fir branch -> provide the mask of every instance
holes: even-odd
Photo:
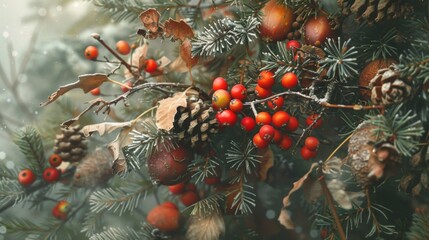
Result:
[[[397,66],[399,72],[401,72],[401,75],[416,80],[414,84],[416,84],[416,86],[419,81],[422,84],[426,84],[429,80],[429,51],[423,51],[417,48],[414,48],[407,51],[400,56],[400,62]]]
[[[250,16],[246,19],[243,19],[236,21],[226,18],[216,20],[204,29],[192,42],[192,55],[206,57],[219,55],[229,51],[237,45],[243,45],[247,46],[257,39],[259,31],[260,19],[256,17]]]
[[[284,0],[284,3],[288,6],[292,7],[296,16],[302,19],[305,21],[311,16],[317,16],[318,14],[321,10],[319,3],[321,1],[313,0]]]
[[[13,201],[13,205],[25,199],[26,195],[25,191],[24,190],[17,180],[14,180],[3,177],[0,181],[0,206],[4,206],[9,204]]]
[[[261,61],[266,65],[260,69],[261,71],[265,70],[269,70],[276,69],[275,74],[277,76],[281,76],[288,72],[293,72],[299,75],[301,71],[300,63],[294,59],[295,54],[293,49],[287,50],[284,43],[278,42],[277,45],[277,49],[274,49],[268,46],[268,52],[261,53],[267,58]]]
[[[363,44],[358,47],[359,52],[363,55],[362,58],[375,60],[378,59],[386,59],[390,57],[394,57],[398,54],[398,50],[395,46],[395,41],[398,32],[394,27],[384,34],[378,33],[373,35],[377,37],[374,39],[368,38],[368,34],[362,34],[362,41],[368,44]]]
[[[356,56],[357,52],[354,47],[348,47],[350,39],[341,44],[341,38],[339,37],[336,43],[332,38],[328,38],[326,42],[324,49],[325,53],[327,54],[326,58],[319,61],[321,68],[328,68],[327,75],[330,79],[336,79],[341,82],[346,83],[352,77],[358,74],[357,68]]]
[[[394,108],[386,111],[386,114],[374,117],[370,117],[369,121],[374,125],[378,127],[376,132],[374,134],[385,136],[388,140],[392,139],[395,147],[400,153],[406,156],[412,156],[413,152],[417,150],[420,138],[424,131],[422,124],[415,113],[411,109],[403,113],[402,107],[402,103]]]
[[[153,187],[150,182],[145,182],[142,184],[129,184],[125,186],[116,189],[110,188],[106,188],[92,193],[89,199],[89,202],[91,206],[91,211],[97,213],[103,211],[104,209],[115,212],[119,211],[119,215],[126,211],[131,211],[139,206],[141,198],[145,198],[147,194]]]
[[[28,126],[22,130],[17,132],[17,136],[14,140],[15,144],[19,147],[21,151],[26,157],[26,161],[29,165],[31,169],[35,171],[41,175],[44,170],[48,165],[48,164],[45,158],[44,149],[41,137],[37,130],[34,127]]]
[[[201,182],[203,182],[205,178],[209,177],[213,177],[218,175],[216,171],[217,169],[220,165],[220,159],[216,157],[204,157],[204,158],[199,155],[195,155],[194,159],[190,165],[188,167],[190,171],[194,171],[194,172],[191,177],[194,179],[196,183]]]
[[[129,240],[142,239],[142,236],[135,230],[129,227],[121,228],[115,228],[111,227],[106,230],[100,233],[93,235],[88,239],[93,240]]]
[[[256,199],[255,201],[256,194],[252,192],[253,188],[253,186],[246,184],[241,183],[241,187],[238,189],[232,192],[228,193],[229,194],[236,194],[233,200],[231,207],[233,209],[235,209],[235,214],[237,215],[238,213],[246,215],[247,214],[251,214],[252,212],[252,207],[253,209],[256,205]]]
[[[238,171],[243,168],[247,174],[251,174],[253,172],[260,162],[260,156],[253,153],[255,148],[252,142],[249,140],[246,146],[243,146],[233,141],[231,143],[231,148],[227,150],[226,155],[227,164],[231,164],[231,168],[232,168]]]
[[[221,213],[221,209],[220,204],[221,201],[224,201],[225,196],[221,193],[216,193],[211,195],[206,198],[199,201],[190,207],[192,210],[190,214],[191,215],[201,217],[203,218],[210,215],[214,213]]]
[[[104,214],[106,211],[105,209],[95,213],[91,212],[88,212],[84,218],[81,228],[81,232],[86,234],[85,235],[88,237],[92,236],[96,232],[98,227],[101,225]]]
[[[25,239],[29,235],[34,235],[34,237],[38,237],[40,233],[45,231],[47,230],[46,228],[34,223],[34,220],[25,219],[21,218],[7,218],[9,219],[4,219],[0,222],[2,226],[6,227],[7,231],[7,236],[13,237],[13,239]]]
[[[409,230],[406,234],[407,239],[412,240],[429,239],[429,215],[427,214],[414,214],[412,224]]]

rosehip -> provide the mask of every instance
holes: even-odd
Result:
[[[266,70],[260,73],[257,80],[257,84],[261,87],[267,89],[271,89],[275,82],[274,75],[274,73],[270,71]]]
[[[60,179],[60,174],[61,174],[59,170],[53,167],[48,167],[50,168],[46,168],[43,173],[43,178],[46,182],[51,183],[58,181],[59,177]]]
[[[242,101],[246,98],[247,94],[247,90],[245,86],[241,84],[237,84],[233,86],[230,91],[232,99],[233,98],[234,98],[238,99]]]
[[[213,105],[214,105],[219,108],[224,108],[228,107],[231,99],[231,97],[228,91],[221,89],[219,90],[218,90],[213,93],[212,100]]]
[[[319,140],[316,137],[310,136],[308,137],[307,137],[304,143],[305,146],[310,150],[314,151],[318,148],[319,144]]]
[[[237,115],[232,111],[228,109],[221,112],[218,116],[218,118],[217,118],[220,124],[226,126],[231,126],[235,125],[235,124],[237,120]]]
[[[267,104],[270,109],[276,110],[281,109],[284,103],[284,98],[281,96],[268,100],[270,101],[267,101]]]
[[[268,125],[270,124],[272,119],[270,114],[267,112],[260,112],[256,115],[256,119],[255,119],[257,124],[260,125]]]
[[[60,165],[62,162],[62,158],[57,154],[52,154],[49,158],[49,162],[52,167],[56,167]]]
[[[230,102],[229,107],[232,111],[236,112],[240,112],[243,108],[243,104],[241,100],[237,99],[232,99]]]
[[[253,143],[256,148],[262,149],[268,147],[269,143],[269,142],[264,140],[259,134],[260,133],[256,133],[253,138]]]
[[[36,176],[32,170],[28,169],[23,169],[25,170],[20,171],[18,175],[18,180],[20,184],[24,186],[28,186],[32,184],[36,179]]]
[[[259,85],[256,85],[255,90],[255,95],[259,98],[266,98],[270,96],[271,96],[272,92],[271,90],[267,89],[264,88]]]
[[[297,130],[299,126],[299,123],[297,118],[293,116],[290,116],[289,122],[288,123],[285,129],[288,131],[292,132]]]
[[[226,80],[222,77],[218,77],[214,79],[212,85],[212,90],[214,91],[221,90],[219,89],[227,90],[228,88],[228,84]]]
[[[281,82],[282,86],[287,89],[291,89],[297,86],[298,84],[298,78],[295,73],[291,72],[289,72],[282,76]]]
[[[129,43],[123,40],[121,40],[116,43],[116,48],[117,52],[123,55],[126,55],[130,53],[131,49],[130,45],[128,44]]]
[[[251,117],[247,117],[249,116],[245,117],[241,120],[241,125],[242,129],[248,132],[252,131],[255,128],[256,124],[256,120]]]
[[[153,59],[147,59],[146,61],[145,70],[146,72],[151,73],[155,72],[157,70],[158,66],[157,62]]]
[[[283,127],[287,125],[290,119],[290,115],[287,112],[283,111],[278,111],[274,113],[272,117],[272,122],[275,127],[279,128]]]
[[[315,157],[317,154],[317,152],[315,151],[313,151],[309,149],[305,146],[303,146],[300,151],[301,155],[304,160],[308,160]]]
[[[264,140],[269,142],[270,141],[273,139],[275,132],[275,128],[270,125],[263,125],[260,129],[258,133],[259,133],[260,137]]]
[[[309,126],[319,117],[319,114],[313,114],[309,116],[306,119],[306,125]],[[321,127],[322,123],[322,118],[319,118],[315,124],[313,125],[313,129],[315,129]]]
[[[84,54],[87,59],[90,60],[96,60],[98,56],[99,52],[98,54],[98,48],[94,46],[88,46],[85,50]]]
[[[283,138],[282,134],[279,130],[275,129],[274,138],[273,136],[272,142],[275,143],[279,143],[282,139]]]

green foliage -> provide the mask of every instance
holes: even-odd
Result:
[[[253,153],[256,149],[250,140],[245,146],[241,146],[241,145],[233,141],[231,144],[231,148],[227,150],[226,155],[226,159],[228,164],[230,164],[232,168],[238,171],[244,170],[246,174],[251,174],[256,168],[260,162],[260,156]]]
[[[319,61],[322,68],[327,68],[328,70],[327,74],[330,79],[335,79],[341,82],[345,83],[349,81],[351,77],[355,76],[359,73],[356,68],[357,66],[357,61],[356,57],[357,52],[355,47],[348,47],[349,42],[350,44],[350,39],[341,44],[341,38],[338,38],[336,43],[332,38],[328,38],[325,44],[324,50],[327,55],[326,58]]]
[[[420,121],[417,116],[412,110],[404,111],[401,104],[391,109],[387,110],[386,114],[370,118],[370,122],[374,125],[378,127],[376,134],[380,134],[388,138],[393,138],[393,143],[396,149],[401,153],[406,156],[412,156],[413,152],[417,150],[420,138],[423,134],[424,130]]]
[[[407,78],[412,78],[417,82],[414,84],[421,83],[427,83],[429,80],[429,51],[423,51],[418,48],[413,48],[415,49],[410,49],[400,56],[400,63],[397,65],[398,69],[401,73],[401,75]]]
[[[93,240],[129,240],[142,239],[142,236],[135,230],[129,227],[121,228],[115,228],[111,227],[106,230],[100,233],[93,235],[88,239]]]
[[[103,210],[101,211],[96,213],[90,212],[87,213],[82,223],[82,227],[81,232],[86,234],[85,235],[88,237],[92,236],[97,230],[101,225],[104,214],[106,211],[107,210]]]
[[[376,33],[372,34],[362,34],[360,42],[365,43],[357,47],[363,59],[369,59],[373,60],[380,59],[385,59],[393,57],[396,57],[398,53],[398,49],[395,45],[395,41],[398,34],[396,29],[392,28],[383,34],[377,31]]]
[[[273,47],[268,47],[268,52],[261,53],[266,57],[262,61],[265,66],[260,70],[271,70],[275,69],[275,76],[281,76],[288,72],[294,72],[298,75],[301,71],[301,67],[304,63],[302,65],[294,59],[295,55],[292,49],[287,51],[285,44],[281,42],[277,42],[277,49],[271,48]]]
[[[253,186],[246,184],[241,184],[241,189],[234,191],[228,194],[236,194],[234,197],[231,207],[233,209],[235,209],[235,214],[251,214],[253,211],[253,209],[256,205],[256,194],[252,192],[253,190]]]
[[[192,208],[190,215],[192,215],[200,217],[204,217],[210,215],[214,213],[221,213],[222,211],[221,207],[220,202],[224,201],[225,196],[221,193],[216,193],[211,195],[206,198],[199,201],[193,205],[188,208]]]
[[[45,168],[48,167],[48,163],[45,158],[44,148],[43,145],[42,140],[39,133],[34,127],[29,126],[17,132],[17,136],[14,140],[15,144],[17,144],[21,151],[26,157],[25,161],[33,171],[37,174],[41,175]]]
[[[320,10],[320,6],[319,1],[315,0],[283,0],[285,4],[291,7],[294,11],[297,16],[301,18],[305,21],[306,20],[310,17],[313,16],[317,16]]]
[[[24,190],[17,180],[13,180],[8,178],[2,177],[0,180],[0,206],[4,206],[12,202],[15,204],[25,199],[26,195]]]
[[[411,226],[409,230],[410,231],[406,233],[406,238],[410,240],[412,240],[429,239],[429,215],[427,214],[414,214],[413,217],[413,221]]]
[[[196,171],[191,176],[195,181],[196,183],[201,182],[203,182],[205,178],[210,177],[217,176],[217,172],[216,171],[219,166],[220,166],[220,159],[215,157],[208,157],[204,158],[199,155],[195,155],[194,159],[190,165],[189,165],[188,169],[192,171]]]

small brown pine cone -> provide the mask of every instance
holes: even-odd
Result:
[[[79,164],[74,175],[73,185],[77,187],[87,188],[91,188],[102,185],[105,185],[108,180],[113,176],[112,168],[112,164],[113,160],[111,155],[107,149],[97,149],[86,156]]]
[[[54,153],[59,154],[63,161],[70,162],[77,162],[81,160],[86,154],[87,146],[87,142],[82,132],[80,132],[81,128],[79,125],[73,126],[67,128],[61,128],[61,134],[56,135],[55,143],[54,148]]]
[[[347,9],[348,7],[350,12],[356,15],[355,17],[356,21],[361,22],[365,21],[370,24],[384,20],[388,20],[395,19],[400,17],[405,18],[412,16],[414,10],[412,5],[401,0],[363,0],[347,1],[339,1],[344,13],[349,11]],[[350,4],[353,2],[352,6]]]

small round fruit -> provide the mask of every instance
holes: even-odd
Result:
[[[262,149],[268,147],[269,143],[269,141],[265,141],[259,134],[260,133],[256,133],[253,138],[253,143],[256,148]]]
[[[131,88],[133,87],[133,83],[130,81],[128,81],[123,84],[129,87],[128,88],[124,86],[121,86],[121,91],[124,93],[128,92],[130,89]]]
[[[284,103],[284,98],[281,96],[277,96],[279,97],[276,97],[267,101],[267,104],[270,109],[277,110],[281,109]]]
[[[227,110],[222,111],[218,116],[217,118],[220,124],[224,126],[231,126],[235,125],[235,124],[237,120],[237,115],[231,110],[227,109]]]
[[[274,73],[268,70],[263,70],[259,75],[257,80],[257,84],[261,87],[267,89],[271,89],[274,84],[275,84]]]
[[[308,19],[304,26],[304,31],[305,39],[306,43],[312,45],[319,46],[324,43],[324,42],[332,33],[330,23],[327,17],[319,14],[317,17],[312,17]]]
[[[20,171],[18,175],[18,180],[20,184],[24,186],[28,186],[32,184],[36,179],[36,176],[32,170],[28,169],[23,169],[25,170]]]
[[[181,194],[183,191],[185,187],[185,184],[183,182],[173,185],[169,186],[168,188],[171,193],[175,195]]]
[[[262,19],[260,27],[260,34],[262,38],[266,41],[281,41],[287,38],[287,34],[290,32],[294,18],[294,14],[293,10],[282,3],[280,3],[276,0],[271,0],[261,9],[262,15]]]
[[[241,121],[241,128],[246,131],[248,132],[252,131],[255,127],[256,126],[256,122],[254,118],[246,116],[247,117],[244,117]]]
[[[271,124],[272,119],[271,115],[267,112],[260,112],[256,115],[256,119],[255,119],[257,124],[260,125],[267,125]]]
[[[223,108],[227,108],[229,105],[231,98],[231,97],[228,91],[221,89],[219,89],[213,93],[212,100],[212,104],[221,109]]]
[[[189,191],[184,193],[183,193],[180,198],[180,201],[187,207],[194,204],[194,203],[198,202],[199,198],[198,194],[194,191]]]
[[[56,218],[62,220],[66,220],[68,216],[68,214],[67,214],[70,210],[70,205],[67,201],[63,200],[62,200],[55,205],[52,210],[52,215]]]
[[[89,46],[85,49],[84,53],[85,57],[89,60],[96,60],[99,54],[98,49],[97,47],[93,46]]]
[[[317,154],[317,152],[315,151],[313,151],[309,149],[305,146],[303,146],[300,151],[301,155],[304,160],[308,160],[315,157]]]
[[[234,112],[240,112],[243,108],[243,104],[241,100],[237,99],[232,99],[230,102],[229,106],[230,110],[232,110]]]
[[[275,127],[280,128],[285,126],[289,123],[290,117],[290,116],[287,112],[283,111],[278,111],[274,113],[272,117],[272,123]]]
[[[317,149],[319,146],[319,141],[316,137],[310,136],[308,137],[307,137],[304,143],[304,144],[308,149],[313,151],[317,150]]]
[[[96,96],[100,95],[101,91],[99,87],[95,88],[90,91],[92,95]]]
[[[56,167],[60,165],[62,162],[62,157],[61,159],[60,155],[56,154],[52,154],[49,158],[49,162],[52,167]]]
[[[51,183],[58,181],[60,177],[61,173],[58,169],[53,167],[48,167],[50,168],[46,168],[43,173],[43,178],[46,182]]]
[[[241,84],[237,84],[233,86],[230,91],[232,99],[233,98],[234,98],[238,99],[242,101],[246,98],[247,94],[247,90],[245,86]]]
[[[291,148],[293,144],[293,140],[290,136],[286,135],[283,135],[282,139],[277,144],[281,149],[286,150],[290,149]]]
[[[214,79],[212,85],[212,90],[214,91],[221,90],[219,89],[227,90],[228,88],[228,84],[226,80],[222,77],[218,77]]]
[[[151,210],[148,214],[146,220],[146,221],[154,227],[158,229],[162,232],[173,232],[178,230],[180,226],[179,227],[179,222],[180,214],[179,210],[165,205],[159,205]]]
[[[157,70],[158,66],[157,62],[153,59],[148,59],[146,60],[145,71],[149,73],[153,73]]]
[[[289,122],[285,129],[288,131],[293,132],[297,130],[299,126],[299,122],[297,118],[293,116],[290,116]]]
[[[298,84],[298,78],[296,74],[292,72],[289,72],[282,76],[281,82],[282,86],[287,89],[291,89],[297,86]]]
[[[286,48],[289,49],[296,49],[301,47],[301,45],[298,41],[294,40],[290,40],[286,45]]]
[[[194,193],[197,189],[196,185],[193,183],[188,183],[185,188],[187,191],[194,191]]]
[[[264,140],[268,142],[272,140],[274,136],[275,132],[275,128],[270,125],[263,125],[260,129],[258,133],[259,133],[260,137]]]
[[[275,129],[274,138],[273,136],[272,142],[274,143],[278,143],[282,140],[283,136],[281,132],[279,130]]]
[[[313,114],[309,116],[306,119],[306,125],[309,126],[315,121],[317,120],[315,119],[319,118],[317,121],[313,126],[313,130],[314,129],[321,127],[321,126],[323,122],[321,117],[320,119],[319,116],[319,114]]]
[[[172,202],[168,201],[163,203],[159,206],[163,206],[164,207],[173,209],[178,210],[178,208],[176,204]]]
[[[125,40],[121,40],[116,43],[116,48],[117,52],[123,55],[126,55],[130,53],[131,49],[131,48],[128,42],[124,41]]]
[[[271,96],[272,92],[271,90],[267,89],[264,88],[259,85],[256,85],[255,90],[255,94],[257,97],[262,99]]]
[[[204,183],[208,185],[217,185],[220,181],[220,177],[216,176],[212,176],[214,177],[207,177],[204,179]]]

